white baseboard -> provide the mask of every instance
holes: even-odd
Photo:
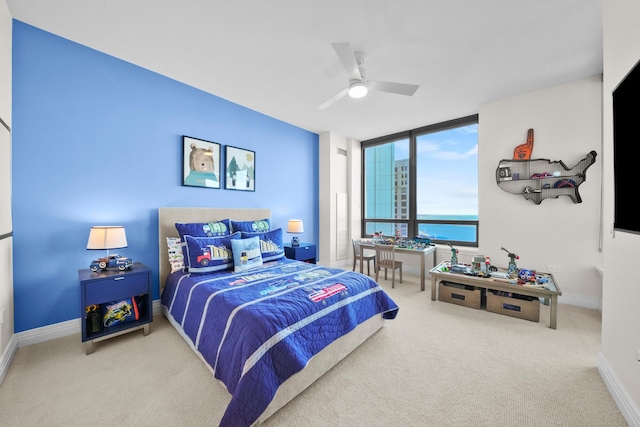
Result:
[[[81,329],[80,318],[32,329],[27,331],[17,333],[12,336],[0,359],[0,384],[1,384],[18,349],[27,346],[74,334],[81,334]],[[161,305],[160,300],[154,300],[152,304],[153,310],[153,315],[161,314]]]
[[[80,318],[76,318],[68,321],[33,329],[15,334],[18,344],[18,348],[27,346],[74,334],[81,334],[81,327]],[[153,300],[152,307],[153,315],[161,313],[160,304],[160,300]]]
[[[11,338],[0,359],[0,383],[1,385],[12,361],[18,348],[17,341],[14,334]]]
[[[609,364],[601,353],[599,353],[596,359],[596,366],[607,388],[630,427],[640,427],[640,411],[633,402],[624,388],[620,386],[620,383],[615,374],[611,369]]]
[[[80,318],[74,319],[42,327],[32,329],[22,332],[16,333],[15,336],[17,339],[19,348],[55,339],[78,333],[81,331]]]
[[[561,304],[566,304],[591,309],[595,309],[602,312],[602,303],[601,299],[570,294],[564,294],[558,297],[558,302]]]

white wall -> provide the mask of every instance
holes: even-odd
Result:
[[[361,221],[363,213],[361,177],[362,177],[362,154],[360,141],[352,139],[348,139],[348,180],[349,202],[349,225],[350,239],[359,239],[361,236]],[[353,249],[350,250],[348,261],[348,265],[353,267]]]
[[[640,349],[640,276],[636,273],[640,247],[640,235],[612,232],[614,195],[613,178],[613,118],[611,93],[621,80],[640,58],[640,3],[636,0],[604,0],[603,4],[604,28],[603,134],[604,152],[604,222],[603,245],[604,250],[602,343],[598,367],[612,394],[618,402],[630,425],[640,426],[640,364],[638,360]],[[629,171],[632,177],[636,171]]]
[[[479,217],[480,225],[479,252],[490,256],[495,265],[507,266],[509,259],[502,247],[519,255],[518,266],[547,272],[549,265],[559,267],[561,271],[553,273],[563,293],[558,302],[600,309],[602,289],[602,275],[595,269],[602,266],[602,255],[600,249],[601,175],[602,156],[601,147],[601,75],[590,78],[485,104],[479,109]],[[575,203],[567,196],[546,199],[537,205],[521,196],[503,191],[496,183],[495,172],[501,159],[512,159],[514,147],[526,142],[528,128],[534,128],[534,143],[532,159],[561,160],[571,169],[592,150],[597,151],[596,162],[586,171],[586,180],[578,188],[583,203]]]
[[[12,71],[11,67],[12,37],[12,19],[7,5],[5,0],[0,0],[0,116],[5,123],[11,125],[11,108],[12,84],[11,75]]]
[[[12,262],[12,253],[13,237],[7,237],[0,240],[0,383],[4,377],[16,349],[16,342],[14,332],[14,309]],[[12,21],[6,2],[2,0],[0,4],[0,118],[10,129],[11,123],[11,65]],[[12,231],[11,222],[11,136],[5,125],[0,124],[0,236],[7,234]]]
[[[347,139],[336,134],[328,132],[319,135],[319,193],[320,219],[319,263],[326,266],[342,266],[348,264],[349,258],[352,254],[349,228],[350,188],[351,182],[349,178],[350,168],[350,153],[354,152],[349,147],[349,143]],[[346,205],[340,205],[337,199],[346,197]],[[338,209],[339,205],[344,209]]]

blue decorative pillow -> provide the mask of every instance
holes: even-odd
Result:
[[[244,232],[266,232],[270,230],[270,221],[267,217],[266,219],[251,221],[235,221],[231,220],[231,225],[233,232],[241,231]]]
[[[218,237],[195,237],[188,235],[185,236],[186,248],[187,255],[185,258],[185,262],[191,274],[203,274],[232,268],[234,264],[231,240],[239,240],[241,237],[240,233],[235,233],[231,235]]]
[[[176,223],[175,226],[180,238],[182,245],[183,258],[186,259],[187,255],[186,248],[185,236],[189,235],[193,237],[213,237],[230,235],[232,233],[229,219],[225,219],[223,220],[206,223]]]
[[[212,237],[229,235],[232,233],[229,219],[219,221],[215,221],[207,223],[176,223],[175,226],[182,241],[184,241],[184,236],[189,235],[195,237]]]
[[[281,228],[279,228],[274,230],[262,233],[241,232],[243,239],[254,237],[259,237],[263,262],[276,260],[284,257],[283,233]]]
[[[241,272],[258,267],[262,266],[263,262],[260,249],[260,240],[257,236],[255,237],[239,240],[232,240],[231,243],[233,251],[234,268],[234,272]]]

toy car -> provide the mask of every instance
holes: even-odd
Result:
[[[115,324],[125,322],[127,317],[132,316],[132,306],[127,302],[123,302],[115,307],[109,309],[103,318],[103,323],[105,327],[109,327]]]
[[[551,173],[547,172],[543,172],[541,173],[535,173],[531,175],[532,180],[533,179],[536,179],[548,177],[552,177],[554,175]]]
[[[106,257],[95,260],[91,262],[90,268],[93,272],[97,272],[99,270],[113,270],[117,269],[123,271],[128,268],[132,267],[133,263],[132,259],[125,257],[121,257],[117,254],[113,254]]]

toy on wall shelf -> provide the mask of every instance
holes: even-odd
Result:
[[[530,160],[533,148],[534,135],[534,131],[532,128],[527,131],[527,140],[525,144],[518,145],[514,150],[514,155],[513,160]]]

